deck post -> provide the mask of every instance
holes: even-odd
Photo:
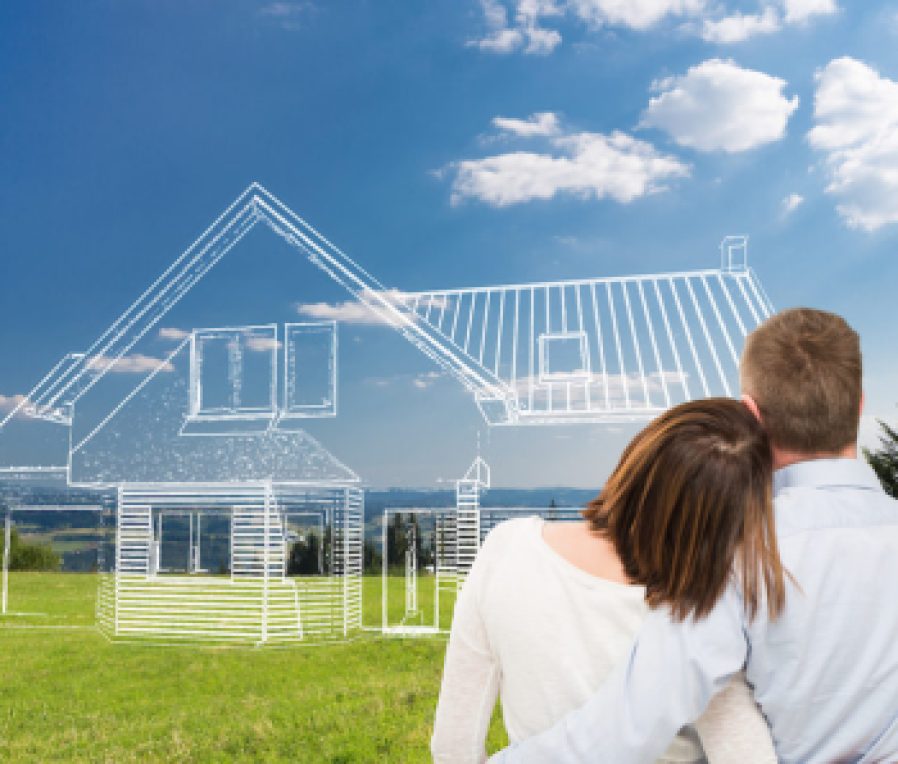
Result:
[[[12,523],[11,512],[8,508],[5,517],[4,540],[4,549],[2,571],[2,608],[0,611],[4,616],[7,612],[8,606],[8,586],[9,564],[11,549],[11,527]]]
[[[268,639],[268,624],[270,557],[271,530],[270,525],[270,514],[272,503],[272,493],[271,484],[267,483],[264,490],[263,542],[264,546],[263,557],[263,599],[261,633],[261,642],[265,643]]]

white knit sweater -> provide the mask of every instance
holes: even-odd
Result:
[[[532,516],[502,523],[488,535],[456,603],[432,742],[433,759],[440,764],[481,764],[485,759],[485,738],[497,695],[501,697],[505,725],[511,743],[529,737],[553,725],[568,712],[585,703],[615,665],[624,658],[647,612],[643,587],[626,585],[595,577],[565,560],[542,539],[543,520]],[[710,763],[776,762],[768,729],[741,675],[719,694],[693,728],[686,728],[670,745],[661,762],[703,762],[703,752]],[[664,692],[664,676],[658,676],[658,692]]]

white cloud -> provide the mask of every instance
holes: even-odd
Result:
[[[830,61],[818,74],[814,108],[815,125],[808,134],[809,143],[823,154],[830,178],[826,191],[839,199],[837,209],[850,227],[873,231],[887,224],[898,222],[898,82],[886,78],[864,63],[848,56]]]
[[[837,13],[839,9],[835,0],[784,0],[785,14],[785,22],[792,24],[803,23],[813,16],[818,15],[829,15]]]
[[[508,22],[508,15],[505,7],[500,0],[481,0],[481,7],[484,14],[485,21],[491,29],[501,29],[507,26]]]
[[[806,24],[813,16],[828,15],[838,12],[838,7],[835,0],[781,0],[778,7],[768,2],[764,4],[758,13],[745,14],[738,11],[719,18],[712,14],[704,19],[702,27],[702,36],[706,41],[723,44],[739,43],[759,34],[768,34],[780,31],[784,26]]]
[[[782,200],[782,210],[784,215],[789,215],[801,205],[804,201],[804,197],[797,193],[791,193]]]
[[[765,34],[777,32],[782,28],[779,15],[773,7],[768,6],[759,14],[743,14],[738,12],[718,20],[704,19],[702,31],[702,36],[706,41],[718,43],[734,43],[741,42],[757,34]]]
[[[174,372],[174,367],[170,361],[139,354],[123,356],[117,360],[104,356],[95,356],[88,361],[87,368],[100,372],[127,373],[144,373],[158,370],[164,372]]]
[[[503,117],[495,117],[491,123],[498,129],[523,137],[550,136],[558,134],[560,130],[557,115],[552,112],[540,112],[530,115],[526,120]]]
[[[322,302],[314,303],[301,303],[296,306],[297,312],[302,315],[319,320],[329,320],[358,325],[379,325],[396,326],[400,322],[385,312],[383,314],[370,308],[362,302],[357,300],[349,300],[335,304]],[[396,290],[387,290],[379,293],[382,298],[396,307],[411,307],[416,295]],[[440,299],[434,299],[432,307],[437,308],[441,307]]]
[[[786,81],[759,71],[742,68],[731,60],[709,59],[689,69],[685,75],[665,79],[652,86],[661,93],[651,99],[640,124],[644,127],[654,127],[667,131],[678,144],[702,151],[738,152],[779,140],[784,136],[788,120],[798,106],[798,96],[787,99],[783,93]]]
[[[26,401],[26,396],[19,394],[15,394],[10,396],[6,396],[0,393],[0,412],[7,413],[18,407],[18,406]]]
[[[707,41],[720,44],[740,43],[756,35],[776,33],[788,25],[804,24],[814,17],[837,13],[839,9],[836,0],[760,0],[757,12],[727,11],[726,3],[703,0],[480,0],[487,31],[483,37],[467,43],[486,52],[502,54],[517,52],[545,55],[550,53],[563,42],[560,31],[543,26],[546,19],[569,16],[588,28],[619,27],[643,32],[656,27],[667,19],[681,19],[679,30],[698,33]]]
[[[551,138],[552,153],[513,152],[458,162],[452,188],[452,203],[456,204],[467,198],[474,198],[496,206],[504,206],[536,199],[549,199],[562,192],[585,198],[612,198],[622,203],[665,189],[664,182],[672,178],[688,176],[689,168],[673,156],[661,154],[650,144],[615,130],[611,135],[585,132]]]
[[[556,30],[543,28],[539,24],[540,18],[560,15],[562,11],[553,0],[517,0],[515,7],[515,26],[509,26],[508,9],[498,0],[481,0],[481,5],[489,32],[481,39],[468,42],[486,53],[506,54],[521,50],[526,54],[546,55],[552,52],[562,41],[561,34]]]
[[[562,41],[562,36],[557,30],[547,29],[534,26],[525,28],[524,32],[526,36],[527,42],[524,52],[528,54],[543,55],[549,55]]]
[[[423,390],[431,387],[437,380],[444,375],[440,372],[432,371],[417,375],[412,379],[412,383],[415,388]]]
[[[331,320],[351,324],[374,325],[394,325],[394,322],[369,309],[366,305],[356,300],[349,300],[334,304],[323,302],[297,304],[297,312],[304,316],[320,320]]]
[[[559,0],[480,0],[488,32],[481,38],[467,43],[485,52],[503,54],[520,51],[526,54],[547,55],[562,43],[562,34],[556,29],[551,29],[542,25],[546,19],[563,17],[567,13],[591,27],[619,26],[641,31],[649,29],[668,17],[696,15],[702,11],[706,0],[565,0]],[[511,23],[509,9],[513,15]]]
[[[430,371],[417,374],[398,374],[390,376],[376,377],[368,377],[363,380],[365,383],[380,388],[386,388],[401,384],[406,384],[410,383],[414,388],[421,390],[429,389],[441,378],[446,376],[444,372],[436,371]]]
[[[182,341],[188,337],[190,333],[181,329],[173,327],[164,327],[159,329],[158,337],[163,340],[174,341]]]
[[[258,11],[260,15],[275,20],[282,29],[289,31],[297,31],[303,27],[305,19],[310,12],[314,12],[316,8],[312,2],[293,2],[275,1],[262,6]]]
[[[282,347],[282,343],[274,338],[257,335],[249,335],[246,340],[246,346],[249,351],[254,352],[267,352],[278,349]]]
[[[522,47],[524,37],[522,33],[516,29],[503,28],[492,32],[487,36],[479,40],[475,43],[479,49],[485,52],[501,54],[511,53]]]
[[[574,13],[582,20],[593,26],[606,25],[622,26],[638,30],[645,30],[654,26],[668,16],[688,16],[700,13],[705,5],[704,0],[571,0],[570,5]]]

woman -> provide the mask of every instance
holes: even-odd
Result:
[[[600,495],[586,507],[583,523],[551,523],[534,516],[505,522],[490,532],[459,595],[449,642],[432,744],[434,761],[454,764],[485,761],[484,741],[497,695],[501,696],[504,721],[511,743],[535,735],[587,701],[618,661],[623,661],[649,607],[668,607],[675,618],[704,617],[735,573],[750,617],[763,605],[774,618],[784,606],[784,582],[775,539],[771,494],[772,466],[768,440],[756,420],[741,403],[728,399],[711,399],[678,405],[655,420],[629,444]],[[776,762],[767,728],[741,675],[717,695],[693,728],[684,728],[660,761],[753,762]]]

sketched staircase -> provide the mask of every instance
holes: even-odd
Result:
[[[456,523],[457,545],[457,557],[456,566],[458,578],[458,587],[461,587],[467,574],[470,570],[480,546],[480,513],[479,509],[480,487],[478,481],[468,480],[460,480],[457,485],[457,516]]]

